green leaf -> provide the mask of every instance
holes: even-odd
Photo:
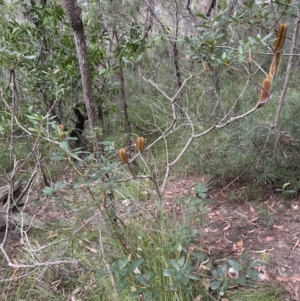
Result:
[[[64,141],[59,144],[59,145],[61,149],[65,152],[69,152],[69,148],[68,143],[67,141]]]
[[[54,193],[59,191],[67,186],[67,184],[66,183],[56,182],[55,184],[51,186],[52,187],[46,186],[42,191],[42,193],[45,195],[50,195]]]
[[[124,260],[120,259],[118,262],[118,266],[120,270],[124,268],[124,267],[131,261],[127,258],[123,259]]]
[[[145,300],[146,301],[150,301],[154,300],[153,297],[152,291],[150,290],[146,290],[144,294]]]
[[[173,269],[164,269],[163,275],[166,277],[169,277],[174,275],[175,274],[175,270]]]
[[[197,14],[196,15],[196,16],[201,18],[205,20],[209,20],[208,19],[204,14],[199,13]]]
[[[145,279],[142,274],[138,273],[136,273],[134,277],[135,277],[136,281],[137,281],[141,284],[145,286],[146,286],[146,282]]]
[[[132,272],[133,271],[138,267],[144,262],[144,259],[141,258],[137,260],[133,262],[132,262],[128,269],[128,272]]]
[[[238,261],[234,260],[230,260],[229,258],[228,263],[230,264],[234,271],[232,272],[236,273],[240,271],[240,269],[241,271],[243,267]]]
[[[42,191],[43,194],[46,195],[50,195],[54,193],[54,189],[52,187],[46,186]]]
[[[238,50],[239,54],[243,55],[241,54],[243,54],[243,49],[242,45],[239,45]]]
[[[260,272],[250,269],[249,269],[247,273],[248,276],[251,280],[255,280],[260,279],[259,274],[260,276]]]
[[[220,287],[222,283],[222,281],[212,281],[211,284],[211,289],[214,290]]]
[[[170,263],[178,272],[180,270],[180,266],[176,261],[172,259],[171,261],[170,259]]]
[[[199,280],[199,276],[191,273],[189,272],[185,272],[184,275],[186,278],[194,280]]]

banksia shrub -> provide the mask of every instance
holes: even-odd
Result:
[[[281,23],[279,26],[277,34],[277,39],[274,43],[274,47],[276,52],[279,51],[281,51],[285,41],[287,29],[287,24],[285,23]]]
[[[272,84],[272,78],[269,76],[267,76],[264,80],[262,86],[262,87],[260,95],[259,103],[258,107],[261,107],[265,105],[266,101],[269,97],[270,95]]]
[[[118,155],[121,162],[125,164],[128,163],[128,156],[126,150],[123,148],[122,148],[118,151]]]
[[[141,153],[145,148],[145,139],[142,137],[138,137],[136,141],[136,147]]]

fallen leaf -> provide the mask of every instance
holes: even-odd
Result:
[[[277,213],[277,211],[273,208],[274,204],[271,206],[268,204],[267,205],[268,207],[273,213]]]
[[[240,241],[236,243],[236,245],[238,248],[243,247],[243,240],[240,240]]]
[[[280,226],[274,225],[273,224],[273,228],[277,229],[278,230],[283,231],[284,227],[285,226],[278,225]]]
[[[84,247],[93,253],[98,253],[98,251],[96,249],[88,247],[89,246],[86,246]]]
[[[221,230],[226,231],[231,227],[230,224],[228,224]]]
[[[255,214],[255,210],[249,203],[250,211],[252,214]]]
[[[289,279],[285,277],[277,276],[275,279],[280,282],[288,282],[289,280]]]
[[[273,236],[267,236],[266,239],[267,242],[269,242],[275,239],[274,238]]]
[[[300,276],[294,276],[290,277],[291,280],[298,281],[300,282]]]
[[[226,198],[226,194],[222,191],[221,190],[220,195],[224,198]]]
[[[59,234],[52,231],[51,230],[49,236],[45,239],[50,239],[55,237]]]

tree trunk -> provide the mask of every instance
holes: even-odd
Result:
[[[84,101],[86,106],[88,119],[91,130],[94,130],[98,125],[96,110],[92,95],[92,91],[91,78],[86,45],[84,34],[84,28],[81,16],[81,10],[78,5],[76,0],[63,0],[63,4],[65,9],[72,28],[73,30],[76,48],[78,60],[80,68],[81,77],[83,93]]]

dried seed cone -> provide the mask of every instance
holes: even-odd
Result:
[[[281,23],[279,26],[277,34],[277,39],[274,43],[274,47],[276,52],[279,51],[281,51],[285,41],[287,29],[287,24],[285,23]]]
[[[269,98],[271,90],[272,84],[272,78],[269,76],[267,76],[264,80],[262,85],[262,89],[261,90],[259,103],[258,107],[261,107],[265,105],[267,99]]]
[[[141,153],[145,148],[145,139],[142,137],[138,137],[136,141],[136,147]]]
[[[125,164],[128,163],[128,156],[125,149],[123,148],[122,148],[118,151],[118,155],[121,162]]]

